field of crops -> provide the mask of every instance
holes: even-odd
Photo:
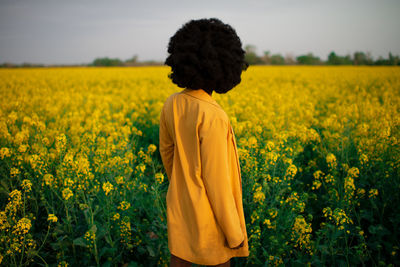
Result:
[[[182,90],[171,83],[167,76],[169,67],[140,67],[136,68],[80,68],[0,69],[0,265],[13,266],[28,264],[58,266],[167,266],[170,256],[167,244],[166,211],[165,200],[168,184],[158,149],[159,116],[163,103],[170,94]],[[311,265],[315,266],[400,265],[400,170],[400,67],[290,67],[251,66],[242,74],[242,83],[225,95],[211,95],[224,109],[230,118],[237,140],[242,175],[243,201],[249,239],[250,257],[232,259],[233,266]]]

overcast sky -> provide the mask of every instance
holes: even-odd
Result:
[[[265,51],[296,56],[310,52],[325,60],[330,52],[334,51],[340,55],[352,54],[356,51],[370,52],[375,60],[379,55],[387,58],[389,52],[400,56],[400,0],[238,0],[188,0],[184,1],[170,0],[149,0],[143,1],[129,0],[64,0],[0,0],[0,63],[5,62],[19,63],[72,64],[88,63],[99,57],[110,57],[125,60],[136,54],[140,60],[164,60],[167,55],[167,47],[169,39],[184,23],[192,19],[216,17],[235,28],[244,45],[251,44],[256,46],[259,56]]]

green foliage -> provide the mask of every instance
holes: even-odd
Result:
[[[368,54],[366,54],[363,52],[358,51],[354,53],[353,60],[354,65],[372,65],[373,63],[372,57]]]
[[[108,66],[106,67],[113,66],[122,66],[123,64],[123,62],[119,59],[115,58],[111,58],[106,57],[102,58],[97,58],[93,61],[91,65],[94,66]]]
[[[256,53],[256,49],[255,46],[251,45],[247,45],[245,48],[246,53],[245,54],[245,58],[246,62],[250,64],[250,65],[254,65],[261,64],[262,62],[262,60],[258,57]]]
[[[319,57],[314,56],[312,53],[307,53],[309,54],[303,55],[296,57],[297,62],[302,65],[318,65],[322,63]]]
[[[352,65],[353,63],[349,55],[342,57],[344,56],[340,56],[336,55],[336,53],[332,51],[329,55],[328,57],[327,64],[330,65]]]

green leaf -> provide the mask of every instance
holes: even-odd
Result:
[[[97,227],[94,223],[91,228],[89,230],[90,232],[95,233],[97,232]]]
[[[113,255],[117,252],[117,248],[103,247],[100,252],[99,255],[101,257],[106,256],[104,257],[115,256]]]
[[[99,225],[98,228],[98,232],[96,236],[97,236],[97,240],[98,238],[99,240],[103,238],[106,234],[107,232],[103,226]]]
[[[73,244],[77,246],[86,247],[86,245],[85,240],[81,237],[77,238],[73,241]]]
[[[112,241],[110,237],[108,236],[110,235],[105,235],[105,240],[108,244],[112,245]]]
[[[147,245],[146,247],[148,252],[150,253],[148,254],[152,257],[155,257],[155,253],[152,247],[151,247]]]
[[[129,262],[129,263],[128,267],[139,267],[138,263],[137,263],[133,261]]]

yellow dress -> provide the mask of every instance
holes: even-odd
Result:
[[[223,263],[234,257],[245,257],[249,255],[248,242],[242,199],[242,186],[239,161],[234,133],[227,115],[220,105],[206,92],[202,89],[196,90],[185,89],[169,96],[165,102],[160,115],[159,149],[169,182],[169,186],[166,198],[167,210],[168,246],[171,254],[196,264],[205,265],[215,265]],[[231,249],[239,245],[244,241],[243,247],[236,249]]]

